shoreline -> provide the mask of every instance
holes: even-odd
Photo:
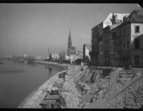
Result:
[[[127,70],[119,68],[114,68],[109,70],[108,68],[104,68],[94,67],[93,66],[89,67],[67,65],[68,69],[63,71],[59,72],[52,77],[48,80],[35,91],[35,93],[31,93],[32,97],[27,99],[27,104],[29,100],[33,100],[34,102],[33,103],[21,108],[40,108],[39,103],[45,97],[43,96],[46,92],[40,90],[50,90],[55,81],[58,80],[58,75],[63,72],[67,72],[69,74],[65,77],[65,81],[63,85],[63,89],[61,93],[66,102],[67,108],[111,108],[113,104],[115,108],[118,107],[123,107],[121,108],[128,107],[123,103],[123,99],[120,101],[123,105],[118,104],[119,100],[117,99],[121,98],[125,96],[125,100],[128,100],[128,91],[130,92],[135,91],[134,86],[138,89],[142,88],[143,71],[141,70],[137,70],[131,69],[133,70]],[[34,96],[36,95],[40,97],[33,99],[31,98]],[[112,103],[110,102],[113,101],[116,100],[116,102]],[[132,90],[130,90],[130,87],[133,87]],[[134,99],[131,99],[132,102],[134,102]],[[40,91],[42,91],[38,94],[36,94]],[[140,105],[139,105],[135,107],[140,107]],[[116,97],[115,99],[113,98]]]
[[[45,90],[50,88],[51,85],[58,79],[58,75],[61,73],[65,72],[69,69],[67,68],[68,69],[59,72],[54,75],[45,82],[40,86],[30,93],[21,103],[17,108],[28,108],[24,106],[28,106],[28,103],[32,102],[32,105],[30,106],[34,105],[35,102],[43,95],[45,95],[41,93],[44,93]],[[65,65],[61,67],[67,66],[67,67],[69,66]],[[32,101],[35,97],[36,99],[33,101]],[[46,62],[41,62],[44,63]],[[47,62],[46,64],[48,64]]]
[[[36,63],[46,65],[50,65],[52,67],[61,68],[65,70],[68,69],[68,64],[61,64],[54,62],[41,61],[36,61]]]

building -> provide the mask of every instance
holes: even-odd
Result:
[[[59,60],[59,54],[52,54],[53,61],[54,60]]]
[[[72,46],[71,33],[69,29],[69,35],[68,42],[67,55],[70,56]]]
[[[69,29],[69,35],[68,42],[67,55],[68,56],[70,56],[73,55],[71,56],[76,55],[76,47],[72,46],[71,31]]]
[[[109,66],[110,65],[110,61],[109,48],[110,32],[110,26],[108,26],[104,28],[103,31],[103,45],[104,43],[103,48],[103,56],[104,60],[103,63],[105,66]]]
[[[86,62],[90,61],[91,60],[90,56],[91,48],[91,44],[84,44],[83,47],[83,61]]]
[[[135,67],[143,67],[143,43],[142,45],[143,41],[143,10],[134,10],[130,15],[128,19],[127,17],[127,21],[130,21],[130,23],[128,27],[130,27],[130,52],[129,51],[130,55],[131,65]]]
[[[92,46],[92,50],[90,54],[91,58],[91,62],[96,65],[101,64],[99,65],[104,65],[105,59],[104,55],[103,54],[104,47],[103,43],[103,39],[106,37],[103,37],[104,29],[105,28],[109,26],[112,26],[112,28],[114,24],[120,23],[123,19],[124,16],[128,16],[130,14],[124,13],[110,13],[105,20],[93,28],[92,29],[92,41],[91,39]],[[109,61],[108,59],[108,63],[109,65]],[[106,35],[105,33],[104,35]],[[109,33],[108,34],[109,36]]]
[[[63,51],[59,53],[59,60],[63,61],[64,59],[65,61],[66,56],[65,58],[66,55],[64,51]]]
[[[142,64],[143,58],[143,52],[142,47],[143,49],[141,42],[142,42],[143,30],[143,10],[135,10],[130,14],[116,14],[118,13],[112,14],[112,19],[111,17],[110,19],[111,15],[110,13],[109,15],[106,20],[105,20],[101,23],[93,28],[92,29],[92,50],[90,54],[91,56],[91,61],[95,61],[93,62],[97,65],[112,66],[118,66],[125,67],[130,65],[134,67],[143,67],[143,62]],[[110,22],[108,21],[109,19],[110,21]]]
[[[83,59],[83,52],[79,51],[77,51],[77,58],[79,59]]]
[[[136,37],[133,42],[131,46],[132,47],[131,50],[131,62],[132,66],[137,67],[143,67],[143,43],[142,45],[143,41],[143,34],[141,35]]]

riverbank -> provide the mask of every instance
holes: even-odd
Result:
[[[40,108],[39,104],[43,99],[46,94],[47,94],[47,90],[51,90],[53,84],[57,81],[58,81],[58,77],[60,73],[66,72],[66,70],[65,70],[63,71],[62,71],[58,73],[45,82],[45,83],[38,88],[33,91],[19,106],[18,108]]]
[[[93,66],[87,67],[89,66],[78,66],[68,65],[68,71],[64,71],[68,74],[65,77],[65,81],[63,82],[62,89],[60,93],[66,102],[66,106],[62,108],[141,108],[143,104],[143,71],[139,70],[125,70],[121,68],[98,68]],[[60,79],[58,77],[59,73],[51,79],[44,84],[45,85],[38,88],[44,90],[49,90],[53,88],[53,84]],[[36,95],[40,97],[39,102],[36,103],[35,106],[31,104],[27,105],[24,106],[26,107],[31,107],[31,106],[35,108],[38,107],[40,108],[39,103],[43,100],[46,93],[42,93],[42,90],[41,92]],[[32,99],[34,101],[37,99]],[[34,94],[33,97],[34,98]]]
[[[68,66],[67,64],[60,64],[55,62],[43,61],[36,61],[36,63],[47,65],[53,67],[61,68],[65,70],[69,67]]]
[[[141,108],[143,105],[143,71],[141,70],[125,70],[121,68],[115,68],[111,69],[107,68],[106,69],[94,67],[95,66],[87,67],[85,66],[82,70],[77,73],[73,73],[72,71],[73,78],[74,83],[81,94],[81,101],[79,105],[82,106],[79,108]]]

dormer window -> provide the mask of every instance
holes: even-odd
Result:
[[[135,33],[139,33],[140,29],[139,30],[140,27],[139,26],[135,26]]]

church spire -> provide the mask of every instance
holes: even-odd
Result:
[[[70,51],[72,46],[71,33],[71,29],[69,29],[69,35],[68,42],[68,46],[67,55],[70,55]]]
[[[71,38],[71,29],[69,29],[69,38]]]

